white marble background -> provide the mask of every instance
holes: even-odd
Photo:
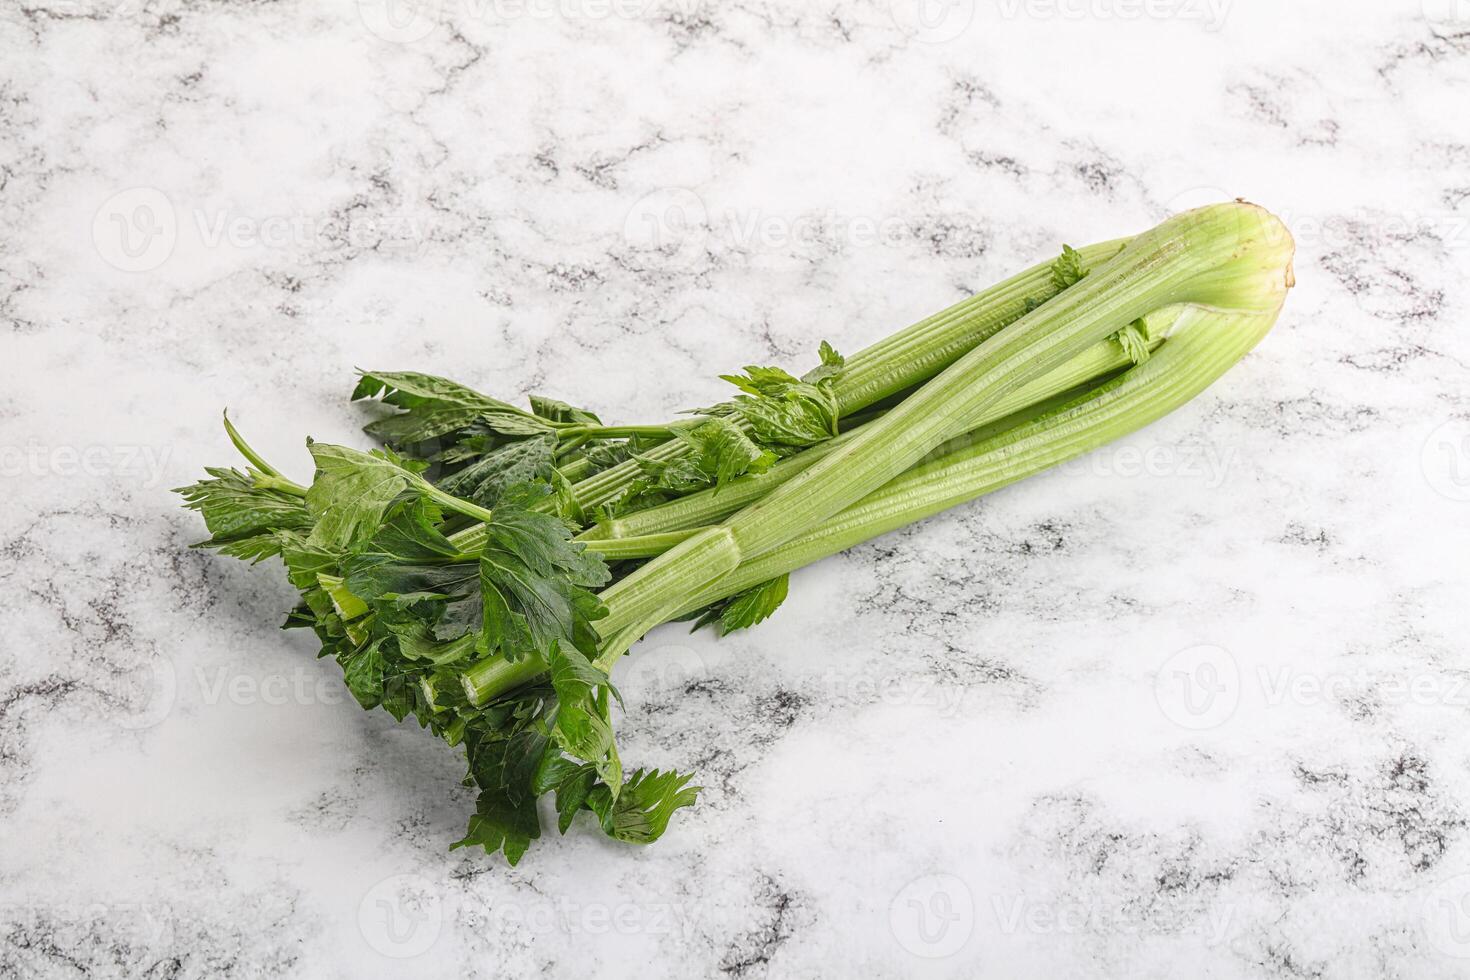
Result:
[[[956,0],[796,4],[700,0],[332,0],[7,0],[0,21],[0,977],[279,977],[1452,977],[1470,974],[1470,687],[1465,582],[1470,575],[1470,283],[1470,4],[1463,0]],[[361,413],[346,402],[354,366],[439,371],[509,397],[535,390],[592,403],[615,420],[651,420],[716,396],[715,373],[754,360],[804,367],[820,337],[850,351],[1070,243],[1140,230],[1177,207],[1241,195],[1278,210],[1298,235],[1297,290],[1263,347],[1196,403],[1116,448],[805,571],[770,624],[722,641],[661,629],[621,667],[629,757],[699,771],[705,796],[652,848],[617,847],[584,828],[541,842],[518,867],[448,847],[471,809],[456,755],[418,731],[343,702],[335,667],[315,662],[309,637],[275,629],[291,598],[277,571],[185,550],[202,532],[167,490],[232,457],[217,420],[224,405],[270,457],[306,475],[303,436],[355,441]]]

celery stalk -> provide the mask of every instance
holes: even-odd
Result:
[[[605,636],[697,608],[823,556],[1029,475],[1145,425],[1194,396],[1251,348],[1272,325],[1292,281],[1290,236],[1275,217],[1253,206],[1238,202],[1185,213],[1138,237],[1085,281],[987,340],[897,406],[725,523],[699,532],[602,593],[611,613],[597,627]],[[987,439],[974,440],[913,466],[945,440],[983,422],[1008,397],[1120,327],[1153,312],[1151,335],[1166,334],[1153,357],[1081,397],[1078,402]],[[536,676],[544,667],[531,661],[510,664],[491,658],[468,670],[462,679],[472,703],[482,703]]]
[[[1032,267],[893,334],[847,357],[843,373],[835,380],[834,392],[844,417],[925,381],[1026,312],[1029,304],[1048,301],[1058,294],[1049,262]],[[636,462],[626,461],[576,483],[572,489],[581,506],[592,509],[608,501],[641,474]],[[1120,239],[1082,247],[1077,250],[1086,266],[1097,265],[1118,254],[1128,239]],[[652,448],[645,455],[662,462],[676,457],[686,450],[681,442],[673,439]]]
[[[1199,209],[1175,217],[1130,241],[1117,256],[1096,268],[1086,279],[994,334],[845,443],[721,524],[696,534],[610,587],[602,595],[610,610],[604,625],[613,630],[651,617],[662,607],[672,613],[690,591],[707,588],[744,561],[763,555],[900,475],[941,442],[972,427],[1005,396],[1079,354],[1128,323],[1165,306],[1188,303],[1248,311],[1279,307],[1289,276],[1291,241],[1280,221],[1254,205],[1232,203]]]

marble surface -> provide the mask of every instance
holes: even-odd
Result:
[[[1462,0],[1279,3],[1274,0],[843,0],[806,6],[753,0],[331,0],[26,0],[0,9],[0,874],[0,977],[181,977],[1452,977],[1470,974],[1470,701],[1465,582],[1470,576],[1470,122],[1470,7]],[[534,390],[592,402],[614,420],[645,421],[716,396],[715,373],[752,360],[804,366],[820,337],[850,351],[1070,243],[1124,235],[1181,207],[1240,195],[1282,213],[1298,237],[1297,288],[1267,342],[1200,400],[1113,449],[805,570],[771,623],[726,641],[656,630],[620,669],[629,757],[698,771],[704,798],[650,849],[617,846],[582,828],[536,846],[519,867],[448,848],[471,808],[456,755],[416,730],[356,709],[306,637],[275,629],[291,598],[278,572],[186,550],[202,531],[167,490],[232,457],[217,420],[225,405],[268,456],[306,473],[303,435],[352,442],[362,415],[346,402],[354,366],[427,369],[515,398]]]

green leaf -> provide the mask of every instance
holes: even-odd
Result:
[[[1138,319],[1111,336],[1119,344],[1123,351],[1135,365],[1140,365],[1147,361],[1151,354],[1147,334],[1147,323],[1142,319]]]
[[[368,453],[342,446],[313,442],[308,446],[316,464],[316,475],[305,499],[307,509],[316,522],[309,538],[310,543],[330,548],[347,549],[361,543],[376,533],[390,504],[419,479],[398,457],[377,452]]]
[[[819,347],[819,354],[822,364],[803,375],[801,380],[807,383],[814,384],[834,380],[841,374],[845,366],[845,358],[835,350],[828,341],[822,340]]]
[[[396,721],[401,722],[409,715],[417,712],[413,694],[414,689],[401,677],[385,677],[381,707],[392,715]]]
[[[600,425],[601,421],[598,416],[589,411],[571,405],[563,401],[533,394],[529,398],[532,410],[535,415],[553,422],[572,424]]]
[[[424,644],[459,640],[480,627],[479,565],[472,556],[461,554],[435,524],[439,512],[433,502],[412,498],[394,500],[385,511],[383,523],[372,538],[341,558],[341,569],[348,591],[375,606],[391,630],[413,636],[405,642],[411,645],[421,636]],[[407,627],[400,611],[412,607],[420,610],[414,618],[420,628]],[[433,653],[421,647],[414,656],[433,660],[449,654],[443,651]]]
[[[555,438],[538,436],[509,443],[490,451],[470,465],[438,481],[439,489],[487,508],[493,508],[505,491],[515,485],[550,480],[554,471]]]
[[[774,454],[760,448],[734,424],[726,418],[714,418],[690,430],[680,430],[678,434],[680,439],[690,446],[698,465],[703,472],[712,476],[714,484],[721,485],[743,474],[764,472],[775,460]]]
[[[597,769],[591,765],[584,765],[577,768],[555,787],[555,803],[558,814],[558,829],[560,833],[565,834],[577,812],[588,806],[589,799],[598,782]]]
[[[446,642],[437,641],[431,631],[419,620],[409,618],[401,621],[388,623],[387,627],[396,637],[401,655],[408,660],[426,662],[437,666],[461,662],[473,655],[478,637],[474,632],[467,632],[456,639]]]
[[[443,516],[440,506],[428,499],[417,497],[397,500],[386,509],[381,525],[368,544],[359,551],[359,555],[379,554],[399,560],[428,561],[460,561],[466,558],[438,528]]]
[[[205,468],[211,478],[173,491],[184,497],[184,507],[200,513],[212,537],[193,546],[210,548],[243,560],[257,561],[281,553],[281,539],[278,532],[306,530],[312,526],[312,519],[300,497],[274,490],[256,488],[251,476],[231,468]]]
[[[473,561],[438,564],[415,564],[408,562],[378,561],[373,555],[344,558],[343,569],[349,589],[356,595],[376,604],[385,603],[396,609],[419,608],[430,637],[437,642],[453,641],[480,630],[482,606],[478,563]]]
[[[484,395],[448,379],[415,372],[363,372],[352,396],[354,400],[380,395],[383,402],[401,409],[400,413],[368,424],[364,431],[392,446],[399,447],[440,437],[477,422],[482,422],[494,430],[514,434],[535,434],[550,431],[552,427],[547,422],[504,402]]]
[[[507,738],[479,738],[466,741],[471,777],[481,791],[465,837],[450,848],[479,845],[491,854],[501,850],[510,864],[515,865],[524,854],[531,841],[540,837],[540,822],[536,804],[536,775],[550,744],[546,736],[533,731],[524,731]]]
[[[1064,243],[1062,254],[1050,264],[1051,285],[1060,293],[1088,276],[1089,271],[1083,264],[1082,254]],[[1045,300],[1028,296],[1024,301],[1023,314],[1029,314],[1044,304]]]
[[[335,551],[314,544],[301,534],[290,531],[277,532],[278,544],[292,585],[303,592],[318,586],[320,574],[332,574],[338,571],[339,554]]]
[[[382,703],[384,682],[384,658],[381,650],[382,640],[376,640],[343,662],[344,679],[351,693],[364,709],[370,709]]]
[[[585,454],[593,473],[599,472],[623,462],[635,456],[639,450],[637,440],[612,440],[594,444],[586,449]]]
[[[710,486],[722,485],[744,474],[764,472],[776,459],[775,455],[757,445],[728,418],[717,416],[691,429],[677,431],[676,436],[689,448],[687,453],[668,460],[639,457],[639,464],[647,479],[641,493],[669,491],[679,494],[688,493]]]
[[[511,407],[507,410],[500,409],[482,412],[476,423],[504,436],[519,437],[542,435],[555,432],[557,426],[522,410]]]
[[[609,836],[622,841],[636,843],[649,843],[659,838],[664,832],[672,815],[677,809],[695,804],[700,787],[688,786],[692,776],[669,771],[665,773],[655,770],[648,771],[639,769],[623,785],[610,811],[603,820],[603,829]]]
[[[839,407],[835,397],[824,387],[798,383],[788,387],[780,394],[760,397],[738,396],[734,401],[734,411],[749,424],[754,439],[761,444],[789,452],[821,442],[837,434]]]
[[[550,478],[557,515],[574,526],[581,527],[587,523],[586,514],[572,483],[560,470],[552,468]]]
[[[599,695],[604,690],[614,694],[606,674],[596,668],[580,651],[553,646],[549,660],[553,687],[557,696],[557,708],[551,736],[565,752],[596,767],[599,776],[615,791],[621,785],[622,774],[615,750],[612,726],[606,711],[607,699]]]
[[[1052,263],[1051,272],[1053,285],[1059,290],[1064,290],[1075,284],[1087,275],[1089,271],[1083,266],[1081,254],[1070,246],[1064,244],[1061,256]]]
[[[783,574],[708,607],[697,619],[691,631],[716,622],[719,634],[723,636],[736,630],[748,628],[765,620],[784,602],[788,593],[789,574]]]
[[[765,620],[784,602],[788,593],[789,574],[783,574],[744,592],[739,593],[728,600],[720,616],[720,634],[724,635],[739,629],[749,628]]]
[[[635,502],[641,505],[665,491],[675,494],[687,494],[709,486],[714,482],[714,474],[705,471],[693,455],[685,455],[666,460],[639,457],[637,462],[644,478],[629,486],[621,499],[615,498],[604,505],[611,511],[625,511]]]
[[[595,554],[572,542],[566,525],[556,516],[501,507],[489,525],[479,564],[483,609],[483,632],[486,652],[499,652],[512,662],[534,652],[549,661],[553,645],[560,641],[585,652],[595,653],[598,637],[592,623],[607,612],[589,588],[603,584],[609,577],[605,566]]]
[[[734,385],[742,391],[755,396],[778,396],[791,386],[800,383],[798,379],[779,367],[767,367],[748,365],[744,369],[745,375],[720,375],[720,378]]]
[[[777,367],[746,366],[743,375],[721,375],[723,379],[735,385],[744,393],[730,402],[700,411],[707,414],[736,416],[744,419],[755,442],[784,454],[823,441],[837,434],[840,408],[832,391],[833,382],[842,372],[845,360],[824,340],[820,348],[821,365],[799,380]]]
[[[578,703],[594,697],[600,688],[612,689],[608,674],[594,665],[587,657],[577,650],[564,650],[558,645],[552,652],[548,662],[551,668],[551,683],[560,703]]]

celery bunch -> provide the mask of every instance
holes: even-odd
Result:
[[[286,625],[313,629],[359,703],[416,721],[465,752],[478,803],[463,841],[517,861],[542,830],[537,799],[552,793],[561,833],[585,810],[614,839],[645,843],[662,835],[672,814],[697,798],[688,774],[624,769],[613,733],[613,666],[640,636],[661,623],[686,617],[726,632],[760,623],[784,600],[790,570],[1026,477],[1146,425],[1194,397],[1252,348],[1273,325],[1292,281],[1292,239],[1278,220],[1260,208],[1239,202],[1189,211],[1135,237],[1071,250],[846,358],[823,341],[817,366],[800,377],[759,365],[726,377],[739,393],[688,418],[657,425],[607,427],[590,411],[540,397],[526,411],[448,380],[415,373],[365,372],[353,397],[378,399],[393,411],[366,427],[384,446],[374,452],[310,442],[317,469],[309,486],[290,480],[255,453],[225,420],[247,469],[210,469],[208,478],[179,491],[213,534],[203,545],[252,562],[278,556],[302,598]]]

